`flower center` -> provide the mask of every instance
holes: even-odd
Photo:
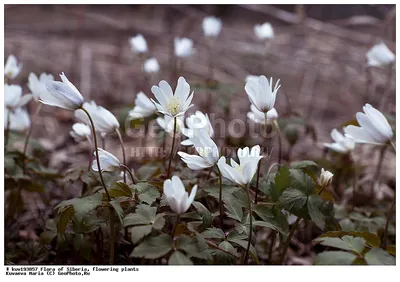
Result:
[[[168,112],[174,116],[178,114],[181,110],[181,102],[178,98],[174,97],[172,97],[169,101],[167,105],[167,108]]]
[[[236,166],[235,168],[241,175],[243,172],[244,166],[240,165],[238,166]]]

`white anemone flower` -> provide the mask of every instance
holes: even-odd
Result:
[[[10,110],[14,110],[21,107],[25,106],[32,98],[31,94],[22,95],[22,87],[18,85],[11,85],[5,84],[4,89],[4,107]]]
[[[139,34],[135,36],[130,38],[129,43],[130,41],[131,50],[135,53],[146,53],[148,50],[147,43],[143,35]]]
[[[121,165],[118,159],[112,154],[107,151],[102,149],[103,148],[98,148],[99,155],[100,167],[101,171],[115,171],[119,169]],[[97,160],[96,158],[95,159],[92,163],[92,168],[94,171],[98,171]],[[95,157],[96,157],[96,150],[94,153]]]
[[[193,97],[193,93],[194,92],[190,93],[190,85],[186,81],[184,77],[179,77],[175,93],[173,93],[171,86],[167,82],[163,80],[159,82],[159,86],[152,86],[151,90],[157,100],[157,103],[152,99],[153,102],[157,108],[160,113],[173,117],[182,116],[187,110],[193,106],[191,103]]]
[[[153,58],[155,57],[147,59],[144,63],[144,71],[147,73],[155,73],[159,72],[160,68],[160,66],[156,58]]]
[[[135,105],[133,109],[129,112],[129,116],[134,119],[138,119],[151,116],[157,112],[157,109],[153,102],[142,92],[139,92],[136,96],[135,101]]]
[[[247,117],[254,122],[257,123],[261,124],[265,124],[265,113],[264,113],[260,111],[252,104],[251,103],[250,108],[251,111],[247,113]],[[277,120],[279,115],[275,108],[272,108],[271,110],[267,112],[267,122],[269,121],[273,121]]]
[[[280,80],[278,79],[276,83],[274,89],[272,87],[273,80],[271,76],[270,81],[262,74],[258,79],[259,80],[252,79],[247,82],[245,86],[245,90],[248,96],[251,103],[260,111],[266,113],[274,108],[277,93],[281,85],[279,84]]]
[[[172,176],[172,179],[168,179],[164,181],[163,188],[164,194],[171,209],[175,212],[180,215],[184,213],[188,210],[190,206],[193,202],[197,192],[197,185],[193,186],[191,190],[190,197],[184,186],[181,180],[178,176]]]
[[[80,142],[84,140],[89,140],[90,142],[91,131],[90,127],[87,125],[83,123],[75,123],[74,125],[73,123],[72,129],[70,132],[70,136],[73,137],[76,142]]]
[[[166,132],[172,134],[174,130],[174,118],[173,118],[169,116],[165,115],[162,117],[158,117],[156,120],[157,124]],[[179,116],[176,120],[177,124],[176,125],[176,133],[180,132],[184,127],[183,116]]]
[[[265,24],[256,24],[254,27],[254,32],[258,39],[262,40],[275,38],[274,37],[274,31],[271,24],[267,22],[263,23]]]
[[[206,168],[212,167],[218,162],[219,158],[219,152],[217,146],[206,131],[202,130],[195,136],[190,139],[191,143],[193,144],[196,150],[199,155],[191,155],[184,152],[178,152],[178,154],[181,158],[187,165],[190,169],[194,170],[198,170]]]
[[[39,101],[45,104],[62,108],[70,110],[75,110],[81,108],[84,102],[84,98],[75,86],[68,80],[66,76],[65,76],[63,72],[60,76],[63,82],[57,81],[48,81],[46,84],[47,92],[41,92]]]
[[[321,186],[326,187],[332,182],[332,177],[335,175],[329,171],[328,171],[323,168],[321,170],[321,173],[319,177],[318,181]]]
[[[202,22],[202,28],[205,36],[208,37],[216,37],[220,34],[222,27],[222,21],[218,18],[211,16],[207,16],[209,17],[205,17]]]
[[[93,101],[90,102],[86,102],[83,104],[83,108],[88,111],[93,121],[95,129],[100,133],[104,135],[105,134],[113,133],[117,129],[121,126],[115,116],[109,111],[103,107],[98,105]],[[82,122],[90,126],[90,121],[86,114],[83,110],[79,109],[80,110],[75,111],[75,117]]]
[[[364,113],[360,112],[356,113],[356,118],[360,126],[360,127],[350,125],[344,128],[345,136],[351,139],[356,143],[365,143],[378,145],[382,145],[390,142],[393,136],[393,132],[387,120],[382,113],[373,107],[369,104],[366,104],[363,108]]]
[[[194,52],[193,46],[193,42],[191,39],[183,37],[184,38],[175,38],[174,41],[174,47],[175,55],[178,57],[187,57],[191,56]]]
[[[351,139],[346,137],[336,129],[331,130],[331,136],[334,142],[332,143],[323,143],[324,147],[328,148],[339,153],[345,154],[353,151],[355,147],[355,142]]]
[[[10,79],[15,79],[21,71],[23,64],[21,63],[18,64],[18,62],[15,56],[11,54],[11,55],[8,56],[5,66],[4,71],[5,77],[9,78]]]
[[[395,60],[395,56],[391,50],[382,42],[380,42],[372,47],[367,53],[366,55],[368,62],[368,66],[382,67],[386,66],[394,62]]]
[[[48,92],[46,85],[49,82],[54,80],[54,79],[53,75],[44,73],[41,73],[39,77],[38,78],[36,74],[32,72],[29,74],[28,81],[28,87],[32,93],[33,97],[36,101],[39,101],[41,93],[44,92]]]
[[[260,153],[261,152],[259,144],[251,148],[251,151],[247,146],[243,149],[238,149],[238,152],[239,164],[232,159],[230,160],[231,165],[227,164],[225,156],[220,158],[217,164],[220,171],[223,176],[231,181],[240,185],[246,185],[250,183],[257,169],[258,163],[263,157]]]
[[[259,76],[255,75],[247,75],[245,81],[248,82],[251,80],[253,80],[257,81],[259,78]]]
[[[6,107],[4,113],[4,124],[6,129],[8,123],[10,131],[11,130],[19,132],[23,132],[30,128],[31,123],[30,118],[28,113],[25,109],[17,108],[13,111],[9,111]]]
[[[181,144],[185,146],[189,146],[192,145],[190,138],[192,138],[199,135],[199,131],[203,131],[211,137],[215,136],[214,135],[214,131],[210,121],[208,115],[201,112],[202,111],[197,111],[192,115],[187,118],[186,119],[186,123],[188,128],[182,128],[182,132],[185,136],[189,138],[189,139],[182,141]]]

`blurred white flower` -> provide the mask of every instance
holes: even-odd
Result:
[[[365,113],[359,112],[356,114],[356,118],[360,126],[360,127],[350,125],[344,128],[345,136],[351,139],[356,143],[364,143],[375,144],[379,145],[388,143],[393,136],[393,132],[387,120],[381,112],[377,110],[369,104],[367,104],[362,108]]]
[[[247,113],[247,117],[251,120],[256,123],[265,124],[265,113],[264,113],[260,111],[252,104],[251,103],[250,108],[251,111]],[[278,119],[278,114],[275,108],[272,108],[271,110],[267,112],[267,121],[274,121]]]
[[[163,188],[164,193],[168,203],[171,209],[178,214],[182,214],[186,212],[189,208],[192,203],[193,202],[197,192],[197,185],[193,186],[190,195],[186,192],[185,188],[181,180],[178,176],[172,176],[172,179],[168,179],[164,181]]]
[[[21,63],[18,64],[18,62],[15,56],[13,55],[9,55],[5,65],[4,72],[6,78],[13,79],[17,77],[20,72],[22,68],[23,64]]]
[[[220,34],[222,26],[222,21],[218,18],[211,16],[207,16],[209,17],[205,17],[202,22],[202,26],[204,34],[207,37],[216,37]]]
[[[102,149],[103,148],[98,148],[99,155],[100,167],[101,171],[114,171],[120,169],[120,163],[118,159],[112,154],[107,151]],[[92,168],[94,171],[98,171],[97,161],[96,157],[95,159],[92,163]],[[94,155],[96,156],[96,151],[94,151]]]
[[[337,152],[342,154],[350,152],[354,150],[355,146],[355,144],[353,140],[344,136],[344,135],[340,133],[337,129],[333,129],[331,132],[331,136],[334,141],[333,143],[323,143],[324,147],[331,149]]]
[[[193,42],[191,39],[187,38],[175,38],[174,41],[174,45],[175,55],[178,57],[188,57],[192,55],[194,51],[193,48]]]
[[[169,116],[165,115],[162,117],[158,117],[156,120],[157,123],[165,132],[170,133],[172,134],[174,129],[174,118],[173,118]],[[178,116],[176,122],[177,122],[176,127],[176,133],[180,132],[184,127],[183,116]]]
[[[238,152],[239,164],[232,159],[230,160],[231,165],[227,165],[225,157],[221,157],[218,162],[218,167],[222,175],[223,176],[231,181],[240,185],[246,185],[250,183],[257,169],[258,163],[263,157],[260,153],[260,147],[261,146],[257,145],[251,148],[251,152],[247,146],[243,149],[238,149]]]
[[[198,136],[199,131],[204,131],[211,137],[215,136],[214,135],[214,131],[208,116],[207,114],[203,114],[201,111],[197,111],[193,114],[187,118],[186,119],[186,123],[188,128],[182,128],[182,133],[190,139],[188,139],[181,142],[182,145],[187,146],[192,145],[190,138],[192,138],[196,136]]]
[[[8,117],[9,119],[9,129],[14,131],[23,132],[27,130],[30,127],[31,123],[29,115],[27,111],[23,109],[19,108],[14,109],[16,110],[11,111],[6,108],[4,110],[4,125],[6,129],[8,122]]]
[[[292,225],[297,220],[297,216],[296,216],[285,210],[282,210],[282,212],[286,217],[289,225]]]
[[[89,140],[90,142],[91,131],[90,127],[87,125],[83,123],[75,123],[74,125],[73,123],[72,129],[70,132],[70,136],[73,137],[76,142],[80,142],[84,140]]]
[[[262,40],[266,39],[270,39],[274,38],[274,32],[271,24],[267,22],[263,23],[265,24],[256,24],[254,27],[254,32],[258,39]]]
[[[88,111],[93,121],[96,132],[97,130],[99,133],[106,134],[112,133],[121,126],[115,116],[109,111],[103,107],[96,104],[94,100],[90,102],[86,102],[83,104],[83,108]],[[80,110],[75,111],[75,117],[82,122],[90,126],[90,121],[86,114],[83,110],[79,109]]]
[[[147,43],[144,37],[140,34],[130,38],[129,43],[130,41],[131,50],[135,53],[146,53],[148,50]]]
[[[133,109],[129,112],[129,116],[134,119],[138,119],[150,116],[156,113],[157,109],[153,102],[142,92],[139,92],[136,96],[135,101],[135,105]]]
[[[321,173],[318,180],[319,184],[323,187],[327,187],[332,182],[332,178],[334,175],[330,172],[326,170],[326,172],[323,167],[321,170]]]
[[[247,75],[245,81],[248,82],[251,80],[253,80],[257,81],[259,78],[259,76],[255,75]]]
[[[271,76],[269,83],[267,78],[262,74],[257,80],[251,79],[247,82],[245,86],[245,90],[248,96],[251,103],[260,111],[264,113],[270,111],[274,107],[277,93],[281,85],[279,84],[280,80],[278,79],[273,90],[272,85],[273,81]]]
[[[389,48],[382,42],[380,42],[372,47],[367,53],[366,55],[368,62],[368,66],[382,67],[386,66],[394,62],[395,60],[395,56]]]
[[[17,85],[11,85],[5,84],[4,89],[4,107],[10,110],[14,110],[21,107],[25,106],[32,98],[31,94],[22,95],[22,90],[21,86]]]
[[[160,66],[156,58],[153,57],[146,60],[144,64],[144,68],[145,72],[150,73],[155,73],[159,72],[160,68]]]
[[[157,100],[157,103],[152,99],[159,112],[172,117],[184,115],[184,114],[189,108],[193,106],[191,103],[193,96],[193,91],[190,95],[190,86],[183,77],[179,77],[175,93],[173,93],[171,86],[164,80],[160,81],[159,86],[152,86],[151,90]]]
[[[60,76],[63,82],[57,81],[47,81],[46,86],[48,92],[41,92],[39,101],[45,104],[62,108],[70,110],[74,110],[78,109],[83,106],[84,99],[83,97],[76,87],[68,80],[66,76],[65,76],[63,72]]]
[[[35,73],[31,72],[29,75],[28,80],[28,87],[30,90],[35,100],[38,101],[42,92],[48,92],[47,88],[46,86],[47,82],[53,81],[54,79],[53,75],[49,74],[43,73],[40,74],[39,78],[37,77]]]
[[[178,154],[181,158],[187,165],[190,169],[194,170],[198,170],[211,167],[215,165],[218,161],[219,157],[219,153],[218,148],[207,132],[203,130],[200,130],[197,136],[190,138],[191,143],[194,145],[196,150],[199,155],[191,155],[184,152],[178,152]]]

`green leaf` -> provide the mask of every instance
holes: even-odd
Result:
[[[369,265],[395,265],[396,263],[396,259],[384,250],[380,248],[373,248],[368,252],[366,253],[364,257],[366,261]]]
[[[133,250],[130,256],[135,257],[141,257],[149,259],[154,259],[159,258],[165,255],[173,249],[173,244],[171,236],[167,234],[163,234],[156,237],[151,237],[147,238],[139,245]]]
[[[294,163],[291,164],[291,168],[296,169],[306,169],[311,167],[314,168],[318,168],[318,165],[313,161],[307,160],[303,160],[305,161],[302,161]]]
[[[353,251],[359,254],[361,254],[364,249],[366,243],[365,239],[359,237],[355,237],[349,236],[346,235],[341,238],[328,237],[324,237],[316,239],[318,242],[319,240],[321,245],[333,247],[344,250]]]
[[[295,214],[297,217],[297,211],[301,210],[305,205],[307,201],[308,197],[305,193],[297,189],[291,188],[287,188],[282,194],[279,198],[278,202],[280,206],[284,207],[283,208],[291,213]]]
[[[218,246],[222,249],[228,252],[233,255],[233,256],[238,257],[239,255],[236,249],[227,241],[222,241]]]
[[[156,220],[156,216],[157,208],[155,207],[151,207],[147,205],[141,204],[142,205],[138,205],[135,211],[135,213],[128,214],[124,219],[123,225],[126,227],[127,226],[134,225],[151,224],[155,222]]]
[[[289,227],[286,217],[280,210],[275,210],[268,206],[260,204],[254,206],[253,211],[267,224],[261,224],[258,226],[262,226],[271,228],[283,234],[283,235],[287,235]]]
[[[226,198],[227,197],[231,196],[234,192],[239,190],[241,189],[235,186],[227,185],[223,184],[222,187],[222,198],[224,202]],[[219,201],[219,185],[220,184],[205,188],[204,191],[205,191],[212,197]]]
[[[327,217],[329,217],[333,216],[333,204],[332,202],[323,200],[320,196],[316,195],[312,195],[308,197],[308,198],[307,204],[308,212],[313,222],[322,230],[324,230],[326,225],[325,221],[326,221]]]
[[[175,251],[170,257],[168,263],[170,265],[193,265],[192,261],[188,258],[182,253],[178,251]]]
[[[102,193],[97,193],[95,194],[87,197],[81,198],[76,198],[64,201],[57,205],[54,209],[59,210],[60,213],[63,209],[70,207],[68,206],[72,206],[75,213],[74,214],[75,218],[79,221],[83,221],[82,220],[90,211],[94,209],[102,203],[102,197],[103,199]]]
[[[161,171],[160,167],[156,166],[153,164],[149,163],[149,164],[142,165],[137,171],[137,173],[140,179],[143,180],[149,180],[153,177],[160,173]]]
[[[381,242],[380,238],[376,235],[368,232],[364,232],[350,231],[349,232],[343,231],[330,231],[321,235],[320,237],[342,237],[347,235],[355,237],[359,237],[364,238],[369,245],[373,247],[377,247],[380,246]]]
[[[152,228],[160,231],[164,226],[165,224],[165,220],[164,215],[166,214],[162,213],[159,213],[161,214],[157,214],[155,218],[154,222],[152,226]]]
[[[196,241],[192,238],[185,235],[180,235],[178,239],[177,238],[176,243],[175,245],[177,250],[183,250],[186,254],[186,256],[190,258],[195,257],[201,259],[211,259],[207,243],[203,236],[199,233],[195,231],[196,237]]]
[[[357,257],[355,254],[347,252],[341,251],[326,251],[328,252],[324,252],[317,254],[315,261],[316,266],[317,265],[351,265],[353,262]]]
[[[150,225],[143,225],[139,226],[136,226],[131,228],[131,239],[133,244],[135,244],[141,240],[144,237],[151,233],[152,229],[152,226]]]
[[[203,238],[208,238],[223,239],[221,240],[225,239],[225,235],[223,231],[221,229],[213,227],[209,228],[201,234],[205,237]]]
[[[236,239],[232,239],[228,241],[235,244],[236,244],[240,246],[245,250],[247,249],[248,241],[246,240]],[[259,264],[259,260],[258,259],[256,250],[253,245],[250,244],[249,252],[254,261],[256,261],[257,264]]]
[[[115,199],[111,201],[110,202],[110,203],[116,213],[118,217],[120,222],[122,223],[123,222],[124,214],[124,213],[119,201],[122,198],[117,198],[119,199]]]
[[[241,221],[243,217],[243,213],[242,206],[239,202],[232,197],[229,201],[225,202],[224,206],[225,208],[225,212],[227,216],[236,220],[240,222]]]
[[[133,196],[132,190],[128,185],[121,181],[117,181],[114,186],[109,192],[110,196],[114,198],[121,197],[125,197],[132,198]]]
[[[315,184],[312,178],[305,173],[303,171],[294,169],[290,169],[291,185],[291,187],[298,190],[303,192],[307,196],[311,195],[314,189]]]
[[[135,190],[137,191],[139,195],[138,196],[139,200],[146,203],[150,205],[156,201],[156,200],[160,195],[160,194],[157,189],[157,188],[150,184],[148,183],[142,182],[135,185],[134,186]]]
[[[199,213],[203,221],[203,226],[206,228],[210,226],[212,226],[211,225],[213,218],[210,211],[201,203],[199,202],[193,201],[193,205]]]
[[[66,229],[66,227],[69,222],[74,216],[74,210],[72,206],[69,207],[65,209],[60,213],[60,217],[57,223],[57,232],[60,234],[64,234]]]
[[[284,190],[288,188],[290,185],[290,177],[289,168],[286,164],[284,166],[280,168],[278,173],[275,176],[274,182],[272,184],[271,182],[270,190],[270,194],[274,202],[278,201],[279,198],[282,194]]]

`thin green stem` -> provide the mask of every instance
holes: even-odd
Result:
[[[125,165],[121,164],[119,165],[125,169],[123,170],[127,170],[129,174],[133,184],[136,184],[136,182],[132,173],[130,169]]]
[[[10,129],[9,131],[10,123],[10,118],[11,110],[7,109],[8,110],[7,115],[7,122],[5,136],[5,149],[7,149],[7,147],[9,139],[9,135]]]
[[[109,260],[109,264],[112,265],[114,264],[115,250],[115,223],[114,225],[115,219],[114,210],[110,207],[109,211],[110,213],[110,249]]]
[[[280,165],[282,161],[282,138],[280,129],[277,121],[275,122],[278,133],[278,165]]]
[[[297,227],[299,222],[300,222],[301,218],[299,216],[293,225],[287,238],[283,247],[283,251],[281,257],[280,264],[283,264],[284,262],[285,257],[289,246],[292,238]],[[319,190],[322,191],[323,189]]]
[[[261,163],[262,159],[261,159],[258,164],[257,169],[256,184],[255,199],[255,204],[257,204],[258,200],[259,183],[260,173]]]
[[[118,128],[116,130],[121,147],[123,158],[123,164],[126,168],[127,163],[126,165],[126,157],[124,145],[122,137],[120,132]],[[124,183],[126,183],[126,173],[124,169],[123,174]]]
[[[174,148],[176,136],[177,119],[178,118],[174,117],[174,126],[173,137],[171,149],[169,160],[169,162],[167,174],[167,179],[169,179],[171,174],[171,167],[172,161],[174,154]]]
[[[250,222],[249,231],[248,243],[246,251],[242,264],[247,264],[248,257],[249,255],[249,251],[251,243],[252,237],[252,229],[253,225],[252,216],[252,206],[250,193],[249,186],[250,185],[246,185],[246,189],[248,201],[249,217]]]
[[[172,231],[172,235],[171,233],[172,239],[174,239],[174,234],[175,236],[176,229],[180,221],[180,214],[177,214],[177,217],[176,222]]]
[[[42,105],[42,103],[38,103],[38,105],[34,114],[31,120],[31,125],[29,128],[24,144],[23,152],[24,160],[22,166],[23,172],[25,172],[25,166],[26,158],[26,154],[30,138],[31,135],[33,130],[34,122],[36,119],[41,109]]]
[[[216,166],[218,170],[219,178],[219,199],[220,217],[220,221],[221,229],[224,230],[223,214],[224,214],[223,208],[222,193],[222,175],[220,170],[217,164]]]
[[[387,245],[388,230],[391,217],[392,217],[395,205],[396,198],[395,194],[390,208],[388,214],[386,221],[384,232],[383,234],[382,245],[383,248],[386,249]]]
[[[377,168],[372,181],[371,194],[373,191],[373,190],[375,183],[377,183],[379,180],[381,169],[383,163],[384,155],[388,147],[387,145],[384,145],[381,149],[378,163]]]

